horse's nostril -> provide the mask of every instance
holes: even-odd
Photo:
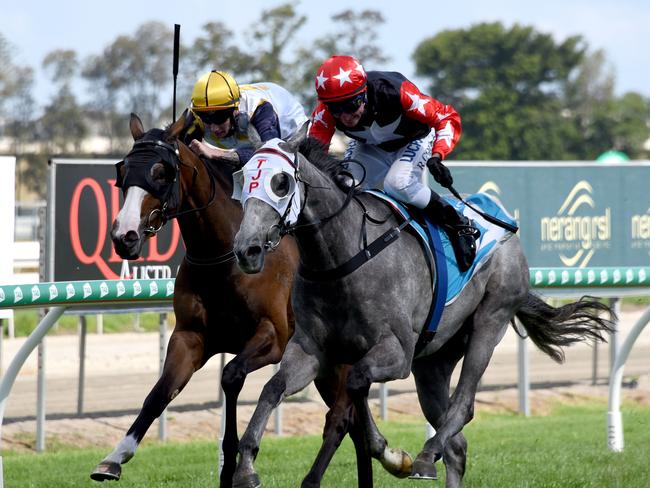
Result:
[[[253,245],[255,246],[250,246],[246,251],[246,256],[249,258],[255,257],[262,253],[262,247],[258,245]]]
[[[137,242],[138,240],[138,236],[137,232],[131,230],[122,236],[122,241],[126,244],[133,244]]]

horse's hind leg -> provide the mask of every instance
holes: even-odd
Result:
[[[90,475],[92,479],[97,481],[110,480],[118,480],[121,475],[121,466],[132,458],[140,442],[155,419],[159,417],[170,402],[185,386],[194,372],[204,364],[204,342],[202,334],[193,331],[181,330],[177,326],[170,338],[162,375],[144,401],[142,409],[134,422],[116,448],[98,464]]]
[[[449,392],[451,375],[457,363],[465,352],[466,333],[462,330],[433,355],[415,360],[412,367],[421,408],[428,422],[436,429],[440,427],[449,404]],[[467,443],[462,433],[458,433],[450,438],[445,445],[443,457],[446,469],[446,488],[453,488],[461,486],[463,476],[465,471]],[[416,459],[413,470],[420,478],[429,478],[436,479],[437,475],[434,463],[425,463],[420,459]]]
[[[492,290],[480,304],[475,311],[468,337],[468,343],[457,387],[453,394],[447,411],[435,435],[425,443],[423,450],[417,456],[414,467],[425,466],[438,460],[443,454],[446,445],[450,439],[461,431],[464,426],[473,418],[474,410],[474,402],[478,384],[492,356],[494,349],[502,338],[521,298],[519,291],[526,290],[527,283],[519,288],[515,288],[505,285]],[[511,277],[509,284],[518,286],[515,277]],[[418,473],[414,468],[414,474]]]
[[[239,443],[239,461],[233,477],[233,487],[238,488],[252,488],[260,485],[259,477],[255,471],[253,463],[258,453],[262,436],[270,415],[284,397],[300,391],[310,383],[317,375],[320,365],[318,358],[305,352],[302,346],[292,340],[288,345],[283,356],[279,371],[270,379],[264,387],[253,415]]]
[[[350,366],[345,365],[338,368],[335,377],[316,379],[315,384],[325,402],[330,408],[327,414],[323,435],[323,444],[312,467],[302,483],[301,488],[319,487],[326,469],[344,437],[348,432],[355,446],[357,465],[358,487],[373,487],[371,458],[366,448],[363,431],[355,420],[356,413],[347,391],[346,379]]]
[[[255,334],[245,345],[242,351],[225,366],[222,375],[222,383],[225,399],[225,430],[222,445],[224,461],[220,476],[220,488],[229,488],[232,484],[232,477],[236,467],[236,458],[239,441],[237,431],[237,413],[236,409],[238,398],[248,374],[269,364],[276,363],[280,360],[285,346],[287,338],[278,338],[274,324],[270,320],[265,318],[260,321]],[[286,323],[283,330],[288,330]]]

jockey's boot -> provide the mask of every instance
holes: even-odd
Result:
[[[430,201],[424,209],[425,214],[433,222],[444,228],[448,236],[453,247],[459,270],[462,272],[467,271],[472,265],[476,256],[476,240],[480,237],[480,233],[479,229],[475,227],[472,220],[457,212],[455,208],[436,193],[432,191]]]

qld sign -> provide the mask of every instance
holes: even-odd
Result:
[[[87,280],[104,279],[163,279],[175,277],[184,253],[179,227],[175,220],[167,224],[158,235],[148,240],[143,249],[142,257],[135,261],[123,261],[114,251],[109,235],[112,224],[122,204],[121,190],[114,186],[115,176],[114,160],[87,160],[55,159],[50,162],[50,188],[48,200],[48,261],[46,265],[46,276],[49,281]]]
[[[456,189],[464,193],[485,192],[499,199],[520,223],[520,236],[531,267],[647,266],[650,261],[650,197],[647,190],[647,183],[650,176],[650,161],[613,164],[572,162],[456,162],[451,164]]]

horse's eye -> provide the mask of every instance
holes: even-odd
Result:
[[[160,184],[164,184],[170,182],[174,176],[170,170],[163,163],[157,163],[151,166],[150,173],[153,181]]]
[[[286,173],[282,172],[276,174],[272,177],[270,187],[274,194],[281,198],[287,196],[291,189],[291,177]]]

